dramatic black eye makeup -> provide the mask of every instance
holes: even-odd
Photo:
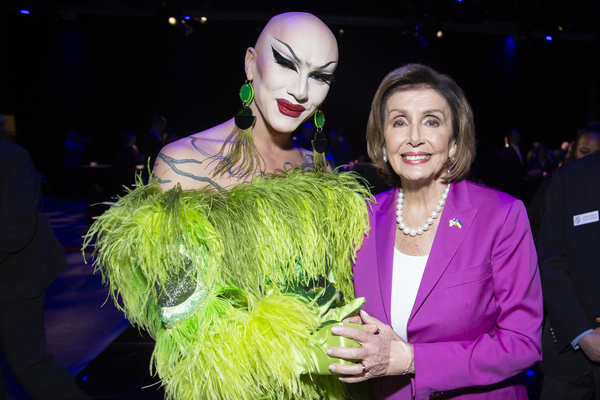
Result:
[[[298,68],[294,62],[285,57],[272,46],[271,46],[274,59],[279,65],[285,68],[298,72]],[[335,81],[332,73],[325,72],[321,71],[316,71],[309,74],[309,77],[318,81],[325,83],[330,84]]]
[[[286,58],[274,48],[272,47],[273,56],[277,63],[278,64],[285,68],[290,69],[297,72],[297,69],[294,63],[290,60]]]
[[[333,74],[324,72],[315,72],[310,74],[309,73],[309,77],[322,82],[325,83],[330,84],[335,81]]]

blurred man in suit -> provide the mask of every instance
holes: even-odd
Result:
[[[26,150],[6,139],[0,139],[0,348],[10,369],[21,384],[35,400],[72,400],[89,399],[77,386],[73,377],[50,355],[45,352],[44,313],[44,301],[47,288],[54,279],[57,272],[67,269],[67,262],[61,245],[55,236],[50,225],[40,210],[41,196],[39,180],[32,161]],[[0,399],[6,399],[3,379],[0,372]]]
[[[600,150],[562,167],[554,173],[547,198],[545,211],[537,244],[538,256],[547,316],[543,334],[543,359],[540,366],[545,375],[541,396],[542,400],[590,399],[596,392],[596,399],[600,398],[600,220]]]

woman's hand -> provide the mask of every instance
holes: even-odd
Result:
[[[327,350],[328,355],[350,360],[362,360],[362,363],[352,365],[330,364],[330,371],[349,376],[340,378],[342,382],[351,383],[359,382],[376,377],[391,375],[401,375],[414,373],[414,357],[413,346],[407,343],[392,330],[390,326],[384,324],[375,318],[369,316],[364,310],[360,312],[361,323],[365,325],[365,331],[349,327],[340,326],[332,327],[332,333],[352,339],[363,345],[360,349],[337,347],[332,347]],[[348,318],[352,323],[355,316]]]
[[[363,323],[363,322],[359,314],[357,314],[359,313],[355,314],[342,320],[343,323],[353,323],[362,325]]]
[[[369,324],[362,319],[360,314],[358,313],[346,318],[341,322],[346,323],[353,323],[363,325],[364,331],[371,334],[379,334],[378,324],[373,323]],[[367,317],[369,317],[366,312],[362,311]],[[378,322],[375,318],[371,318]]]

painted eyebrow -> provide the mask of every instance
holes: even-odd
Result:
[[[276,38],[273,38],[277,41],[286,47],[287,47],[295,61],[299,64],[303,64],[303,62],[300,60],[291,47],[286,43]],[[324,69],[328,67],[329,65],[337,63],[336,61],[331,61],[321,66],[316,68],[319,69]],[[310,67],[310,63],[304,63],[305,64]]]
[[[276,38],[273,38],[283,45],[286,46],[297,63],[302,64],[302,62],[297,56],[291,47],[286,43]]]

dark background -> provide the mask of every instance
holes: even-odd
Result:
[[[322,18],[337,35],[340,51],[340,63],[330,93],[322,108],[327,118],[325,130],[345,127],[357,157],[366,153],[364,132],[373,94],[383,77],[391,70],[407,62],[422,62],[452,76],[465,92],[474,109],[479,143],[478,154],[483,158],[502,147],[505,132],[512,127],[521,130],[524,154],[533,141],[548,140],[551,149],[558,148],[561,142],[573,140],[577,129],[600,118],[600,1],[485,1],[481,0],[331,1],[94,1],[7,1],[0,5],[0,114],[16,115],[17,142],[30,151],[38,169],[44,173],[51,184],[59,186],[63,176],[63,144],[70,129],[94,142],[92,158],[100,164],[114,164],[123,133],[131,131],[141,137],[148,129],[152,115],[165,115],[170,128],[182,138],[230,119],[241,105],[237,93],[245,79],[243,64],[245,49],[253,45],[262,27],[273,14],[289,11],[309,11]],[[171,16],[191,19],[172,27],[166,20]],[[30,10],[29,16],[19,13],[21,7]],[[438,30],[443,30],[443,38],[435,37]],[[553,41],[544,40],[545,35],[552,35]]]

